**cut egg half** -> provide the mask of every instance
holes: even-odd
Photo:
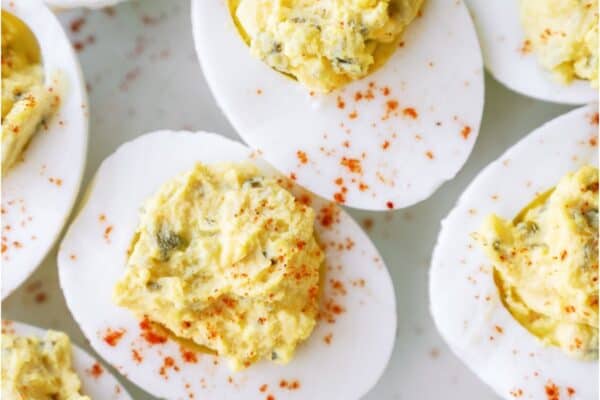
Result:
[[[493,213],[510,220],[538,195],[554,187],[562,177],[586,164],[598,166],[598,120],[597,105],[590,105],[570,112],[547,123],[520,141],[482,171],[461,196],[456,206],[442,223],[441,231],[434,251],[430,273],[430,305],[436,326],[450,347],[467,366],[504,399],[542,399],[551,398],[547,393],[556,393],[555,399],[598,399],[598,361],[581,361],[570,357],[556,347],[545,345],[515,320],[503,304],[494,281],[492,263],[472,235],[480,229],[486,216]]]
[[[94,399],[117,400],[131,400],[130,396],[124,388],[106,368],[106,367],[97,361],[90,355],[79,347],[72,343],[72,365],[74,370],[82,383],[82,393]],[[46,335],[46,330],[19,322],[8,320],[2,320],[2,333],[6,333],[21,336],[36,336],[42,338]]]
[[[444,182],[454,177],[468,158],[477,137],[483,109],[483,64],[475,31],[463,1],[427,0],[424,4],[420,14],[408,27],[399,46],[385,63],[370,75],[327,94],[314,93],[289,77],[274,70],[251,54],[250,50],[239,34],[226,0],[193,0],[192,5],[192,22],[196,49],[204,75],[219,105],[244,141],[251,147],[261,152],[262,157],[285,175],[322,197],[355,208],[374,210],[396,209],[409,206],[427,198]]]
[[[322,310],[332,310],[332,318],[321,318],[311,336],[297,348],[295,358],[284,366],[267,361],[257,363],[240,372],[232,372],[224,358],[193,350],[170,337],[159,340],[129,310],[116,306],[111,299],[114,286],[123,275],[129,246],[138,224],[139,210],[145,200],[156,192],[163,183],[201,163],[253,161],[269,176],[274,171],[257,157],[257,152],[216,134],[161,131],[147,134],[123,145],[100,166],[89,188],[82,207],[60,246],[58,260],[60,281],[69,309],[96,351],[132,381],[155,396],[170,398],[229,398],[264,399],[270,395],[278,399],[305,399],[309,398],[358,399],[376,383],[391,356],[396,330],[396,310],[394,289],[386,266],[372,243],[351,217],[332,203],[322,200],[296,187],[291,192],[314,208],[317,218],[315,228],[326,253],[326,271],[322,283]],[[119,332],[119,341],[106,340],[114,332]]]
[[[22,160],[15,163],[2,179],[2,277],[1,290],[3,299],[7,296],[27,278],[41,262],[59,235],[69,215],[79,190],[86,159],[88,131],[88,106],[84,83],[78,61],[63,28],[49,9],[40,0],[8,1],[2,0],[2,9],[24,22],[38,40],[47,87],[53,87],[60,97],[60,106],[48,120],[33,136],[22,155]]]
[[[525,34],[521,22],[519,7],[519,0],[466,0],[476,26],[481,44],[483,56],[486,67],[494,78],[512,90],[524,95],[545,101],[568,104],[583,104],[598,101],[598,90],[591,87],[589,81],[576,80],[569,84],[560,83],[552,76],[552,72],[545,69],[540,65],[534,50],[527,44]]]

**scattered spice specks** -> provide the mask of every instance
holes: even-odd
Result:
[[[416,119],[418,118],[418,114],[416,110],[414,108],[410,107],[409,108],[405,108],[403,111],[403,115],[412,119]]]
[[[156,333],[149,319],[146,317],[140,322],[139,326],[142,331],[140,334],[150,345],[156,344],[164,344],[167,340],[166,336]]]
[[[526,40],[524,40],[520,48],[519,47],[519,52],[524,55],[529,54],[532,50],[532,44],[530,40],[528,39]]]
[[[87,371],[91,376],[95,378],[99,378],[102,374],[103,373],[103,369],[101,365],[97,362],[93,364],[90,369],[87,370]]]
[[[113,230],[113,226],[111,225],[110,225],[105,228],[103,236],[106,242],[110,243],[110,236]]]
[[[545,391],[547,398],[547,400],[560,400],[560,392],[558,386],[551,381],[547,381],[549,382],[545,385]]]
[[[36,294],[34,299],[36,303],[40,304],[45,302],[47,300],[47,296],[45,292],[40,292]]]
[[[374,222],[372,218],[366,218],[362,220],[362,225],[365,230],[369,231],[373,228]]]
[[[132,349],[132,359],[137,363],[135,364],[140,364],[143,360],[143,359],[140,352],[138,350],[134,349]]]
[[[514,397],[517,398],[521,397],[523,394],[523,393],[522,389],[516,389],[511,391],[510,390],[509,394]]]
[[[469,137],[472,130],[470,126],[464,126],[461,130],[461,135],[465,140]]]
[[[70,26],[71,31],[74,33],[78,33],[81,29],[81,27],[86,23],[85,18],[81,17],[78,17],[71,21]]]
[[[181,355],[183,360],[187,363],[196,363],[198,360],[197,354],[194,352],[190,350],[185,349],[182,345],[180,348]]]
[[[298,380],[294,380],[288,381],[284,379],[282,379],[281,381],[280,379],[279,387],[283,389],[294,390],[296,390],[300,388],[300,383]]]
[[[117,330],[114,330],[110,328],[108,328],[103,337],[104,342],[110,346],[115,347],[119,342],[125,333],[125,330],[121,329]]]
[[[431,358],[433,359],[437,359],[439,357],[440,353],[439,349],[435,348],[432,348],[429,353]]]
[[[340,162],[341,165],[346,167],[350,172],[359,174],[362,173],[362,167],[361,162],[359,159],[353,158],[349,158],[343,157]]]
[[[342,204],[345,203],[345,196],[344,194],[340,192],[336,192],[335,194],[334,192],[334,200],[338,203]]]
[[[298,150],[296,154],[298,159],[299,160],[301,164],[307,164],[308,160],[307,154],[304,151]]]
[[[172,369],[177,372],[178,370],[179,372],[179,367],[175,364],[175,360],[172,357],[168,356],[163,359],[163,364],[160,369],[159,371],[160,375],[164,377],[166,379],[168,379],[167,373],[168,369]]]

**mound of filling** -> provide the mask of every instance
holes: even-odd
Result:
[[[90,400],[89,396],[80,395],[81,381],[72,368],[71,351],[71,345],[68,336],[63,333],[54,331],[48,331],[43,338],[32,336],[21,336],[7,333],[3,333],[1,343],[2,350],[1,365],[2,399],[21,400]]]
[[[2,176],[6,173],[20,158],[28,143],[47,117],[58,107],[59,97],[45,86],[43,69],[41,64],[39,47],[35,38],[27,26],[17,18],[5,11],[1,13],[1,64],[2,108],[1,113],[2,135]]]
[[[291,359],[298,344],[308,338],[315,326],[319,307],[320,274],[324,256],[313,231],[315,216],[311,208],[299,202],[274,179],[265,177],[250,163],[198,165],[165,184],[145,203],[130,249],[124,275],[115,287],[114,296],[116,303],[131,310],[141,318],[147,318],[183,338],[210,349],[227,358],[232,369],[236,371],[264,358],[283,364]]]
[[[521,18],[528,42],[536,53],[542,66],[552,72],[560,82],[569,83],[575,79],[589,80],[593,87],[598,87],[598,26],[599,22],[598,13],[598,0],[520,0]]]
[[[310,89],[322,92],[328,92],[367,75],[383,63],[396,47],[407,26],[417,15],[423,0],[333,0],[329,1],[309,0],[229,0],[231,12],[243,38],[247,41],[253,54],[278,71],[291,75]]]
[[[591,166],[584,166],[576,172],[565,176],[554,189],[539,196],[512,221],[493,215],[488,217],[479,235],[486,252],[494,264],[494,276],[504,304],[514,317],[526,328],[545,343],[560,347],[567,355],[584,360],[598,360],[598,169]]]

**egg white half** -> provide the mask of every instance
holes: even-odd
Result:
[[[486,383],[505,399],[546,399],[546,386],[558,385],[562,398],[589,400],[598,398],[598,362],[584,362],[570,358],[557,348],[544,346],[512,317],[502,303],[492,276],[491,263],[471,234],[481,228],[484,218],[492,212],[510,220],[539,193],[554,187],[565,174],[575,171],[584,164],[598,165],[598,146],[597,105],[590,105],[570,112],[545,124],[523,139],[481,172],[461,196],[456,206],[442,223],[442,227],[433,256],[430,274],[430,291],[431,311],[438,329],[451,348],[464,363]],[[576,391],[567,398],[568,386]]]
[[[591,87],[589,81],[577,80],[569,85],[562,84],[554,80],[551,73],[542,67],[538,62],[535,51],[523,52],[523,47],[526,38],[521,24],[518,0],[465,0],[473,17],[478,32],[486,67],[495,78],[510,89],[527,96],[551,102],[569,104],[583,104],[598,101],[598,90]]]
[[[40,46],[45,76],[47,81],[58,74],[62,83],[61,105],[48,122],[48,129],[42,129],[35,134],[23,154],[24,161],[16,163],[2,179],[2,234],[3,238],[1,294],[4,299],[28,277],[43,259],[59,235],[77,196],[85,164],[88,134],[88,103],[80,67],[70,43],[58,20],[42,2],[37,0],[12,1],[2,0],[2,9],[11,13],[24,21],[36,37]]]
[[[120,400],[131,400],[130,396],[124,388],[106,368],[86,352],[72,342],[72,366],[82,382],[82,393],[89,396],[93,399]],[[19,322],[7,320],[2,320],[2,332],[24,336],[32,336],[45,337],[46,330]],[[96,364],[100,365],[102,372],[98,373],[92,374],[92,367]]]
[[[192,19],[195,44],[203,71],[216,100],[240,135],[250,146],[261,151],[264,158],[284,174],[295,176],[300,184],[321,196],[361,209],[382,210],[406,207],[427,198],[444,182],[454,177],[471,152],[479,130],[483,106],[483,68],[479,46],[471,19],[462,1],[426,0],[420,16],[410,24],[403,38],[403,44],[378,71],[329,94],[314,94],[297,82],[275,71],[260,60],[254,58],[236,30],[225,0],[192,0]],[[352,170],[343,164],[344,159],[360,160],[360,169]],[[374,94],[373,99],[354,100],[357,92],[366,93],[370,90]],[[390,102],[397,102],[397,108],[391,110]]]
[[[198,363],[186,362],[177,344],[171,340],[164,344],[152,345],[142,339],[138,319],[128,310],[116,306],[110,299],[114,285],[124,272],[127,249],[137,225],[140,206],[165,182],[180,173],[190,169],[197,162],[239,161],[252,159],[269,175],[273,170],[256,158],[256,153],[242,145],[215,134],[161,131],[148,134],[123,145],[102,163],[89,189],[84,205],[68,231],[59,249],[58,260],[60,281],[69,309],[96,351],[136,384],[156,396],[170,398],[186,398],[191,392],[198,398],[230,398],[263,399],[270,393],[277,399],[299,399],[322,398],[349,400],[359,398],[374,385],[382,373],[391,355],[396,329],[395,295],[388,271],[376,249],[366,235],[350,216],[334,205],[301,191],[312,198],[311,203],[317,214],[325,209],[336,210],[337,221],[330,228],[317,221],[316,230],[325,248],[328,268],[325,279],[323,297],[333,299],[347,311],[335,317],[336,323],[320,321],[308,341],[300,345],[294,359],[284,366],[262,361],[241,372],[232,373],[224,360],[212,355],[198,355]],[[102,339],[108,330],[124,331],[123,337],[116,346],[111,346]],[[292,391],[278,386],[281,380],[299,380],[300,388]],[[179,370],[169,369],[159,373],[167,356],[173,358]],[[347,293],[341,296],[330,283],[331,278],[343,283]],[[132,355],[135,349],[142,361]],[[259,390],[262,385],[269,386],[263,392]],[[110,235],[105,234],[110,226]]]

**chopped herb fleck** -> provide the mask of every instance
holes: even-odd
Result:
[[[157,244],[160,250],[162,260],[168,260],[172,251],[179,248],[184,244],[183,238],[175,232],[171,231],[159,230],[156,235]]]
[[[263,186],[263,178],[261,177],[253,177],[244,182],[244,185],[250,186],[252,188],[259,188]]]

